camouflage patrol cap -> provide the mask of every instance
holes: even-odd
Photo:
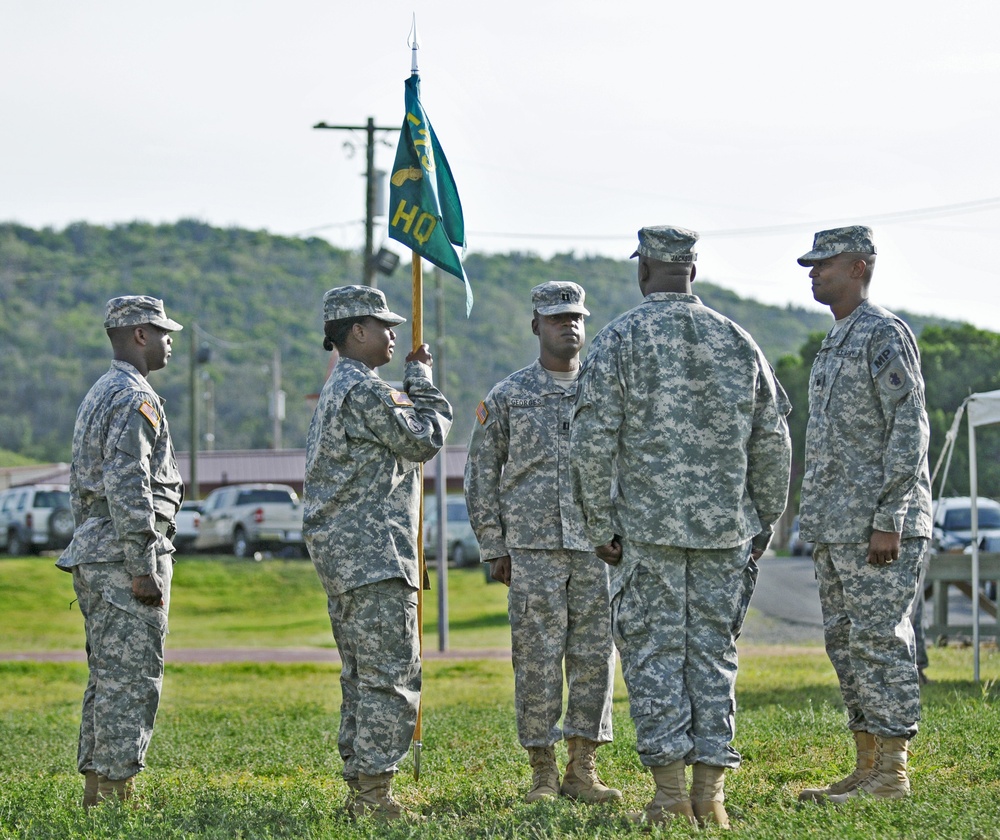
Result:
[[[107,302],[104,325],[105,329],[151,324],[167,331],[179,331],[183,329],[182,325],[166,316],[163,301],[150,296],[129,295],[113,298]]]
[[[349,285],[328,290],[323,297],[323,316],[325,321],[333,321],[348,318],[371,316],[391,326],[403,323],[407,320],[388,309],[385,296],[381,290],[363,285]]]
[[[803,266],[810,266],[821,260],[843,253],[854,253],[875,255],[877,251],[872,238],[872,229],[866,226],[855,225],[851,226],[821,231],[814,235],[813,249],[799,258],[798,263]]]
[[[554,315],[562,313],[575,313],[589,316],[590,312],[584,307],[585,290],[576,283],[567,281],[551,281],[535,286],[532,290],[531,295],[533,310],[542,315]]]
[[[690,230],[673,226],[652,226],[641,228],[638,232],[639,246],[630,258],[641,255],[659,261],[689,263],[698,259],[693,249],[700,234]]]

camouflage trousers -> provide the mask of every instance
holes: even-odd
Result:
[[[164,649],[173,561],[171,555],[162,555],[158,560],[157,574],[164,594],[164,607],[145,606],[134,599],[131,588],[132,578],[121,562],[81,564],[73,568],[74,588],[85,623],[89,676],[84,695],[78,749],[78,768],[81,773],[90,769],[115,781],[128,778],[143,770],[161,693],[164,669]]]
[[[508,610],[511,628],[518,738],[523,747],[550,746],[562,738],[579,736],[602,744],[612,740],[611,714],[615,656],[610,624],[609,590],[607,566],[591,552],[564,550],[536,550],[512,549],[511,554],[511,584],[508,597]],[[558,723],[563,715],[563,663],[569,696],[561,731]]]
[[[338,747],[344,763],[343,776],[346,780],[358,779],[358,774],[375,775],[396,771],[398,763],[407,753],[415,728],[422,679],[417,619],[417,591],[400,578],[393,578],[348,590],[328,599],[328,608],[334,636],[342,662],[341,678],[342,700]]]
[[[647,544],[624,540],[622,562],[612,570],[612,629],[622,662],[641,763],[647,766],[663,766],[677,760],[731,768],[739,767],[741,756],[731,745],[735,732],[735,685],[738,663],[736,644],[757,578],[757,565],[750,556],[749,544],[723,549],[691,549]]]
[[[887,566],[874,566],[867,563],[868,544],[815,544],[814,556],[824,621],[826,650],[836,672],[847,711],[849,728],[854,731],[864,731],[884,738],[899,737],[911,738],[917,731],[920,714],[920,695],[914,633],[910,618],[928,540],[924,538],[902,539],[898,560]]]

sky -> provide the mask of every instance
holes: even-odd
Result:
[[[509,0],[503,4],[434,0],[173,0],[168,4],[128,0],[0,0],[0,219],[36,227],[193,219],[285,235],[323,237],[338,247],[360,250],[364,244],[365,132],[314,130],[314,124],[400,126],[411,54],[407,41],[416,14],[422,103],[451,164],[463,203],[470,252],[630,256],[643,225],[674,224],[700,231],[698,276],[763,302],[815,309],[806,270],[796,265],[818,229],[870,223],[880,253],[870,297],[886,307],[962,320],[1000,333],[1000,296],[996,289],[1000,215],[1000,48],[1000,5],[994,1],[850,0],[826,4],[787,0],[672,2],[661,0]],[[388,130],[377,134],[376,168],[390,169],[398,134]],[[385,241],[385,219],[378,220],[376,246]]]

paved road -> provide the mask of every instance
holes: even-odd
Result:
[[[741,640],[742,644],[823,644],[822,616],[813,564],[810,558],[781,558],[766,554],[759,563],[760,572]]]
[[[822,616],[812,558],[781,558],[766,554],[760,563],[760,574],[742,640],[752,644],[823,643]],[[955,587],[948,587],[948,617],[951,624],[972,626],[972,602]],[[981,611],[980,618],[981,626],[995,625],[996,619]],[[928,602],[924,618],[929,620],[931,606]]]

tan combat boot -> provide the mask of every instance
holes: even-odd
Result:
[[[82,802],[82,806],[84,810],[88,810],[92,807],[98,804],[98,791],[99,777],[96,771],[92,770],[88,770],[84,772],[84,792]]]
[[[532,803],[541,799],[554,798],[558,797],[560,784],[558,767],[556,762],[554,746],[545,747],[528,747],[529,759],[532,769],[532,786],[525,798],[525,803]]]
[[[98,785],[96,799],[97,803],[113,799],[123,802],[133,799],[135,794],[134,776],[120,780],[113,780],[103,775],[98,775]]]
[[[408,811],[394,799],[391,792],[392,771],[372,776],[360,772],[355,792],[349,782],[350,793],[354,793],[353,799],[349,798],[348,812],[353,818],[366,817],[381,821],[389,821],[401,819],[419,821],[421,817]]]
[[[695,826],[696,822],[687,788],[685,773],[685,762],[681,759],[664,766],[650,767],[656,786],[654,797],[646,806],[643,812],[633,812],[628,815],[633,822],[648,825],[663,824],[673,819],[680,818]]]
[[[619,801],[622,797],[621,791],[607,786],[597,775],[595,764],[595,754],[598,743],[585,738],[575,736],[567,739],[569,758],[560,792],[563,796],[588,803]]]
[[[731,829],[727,811],[724,806],[724,776],[726,768],[697,763],[692,766],[691,806],[699,825],[703,827],[713,823],[724,829]]]
[[[857,755],[855,768],[850,775],[824,788],[817,789],[809,788],[802,790],[798,796],[799,801],[822,801],[832,795],[838,795],[846,793],[856,788],[870,772],[874,763],[875,751],[875,736],[871,733],[855,730],[854,735]]]
[[[880,799],[900,799],[910,796],[910,785],[907,772],[908,740],[902,737],[884,738],[876,736],[874,764],[868,776],[855,788],[842,794],[827,797],[832,803],[841,804],[852,798],[863,796],[869,796]]]

